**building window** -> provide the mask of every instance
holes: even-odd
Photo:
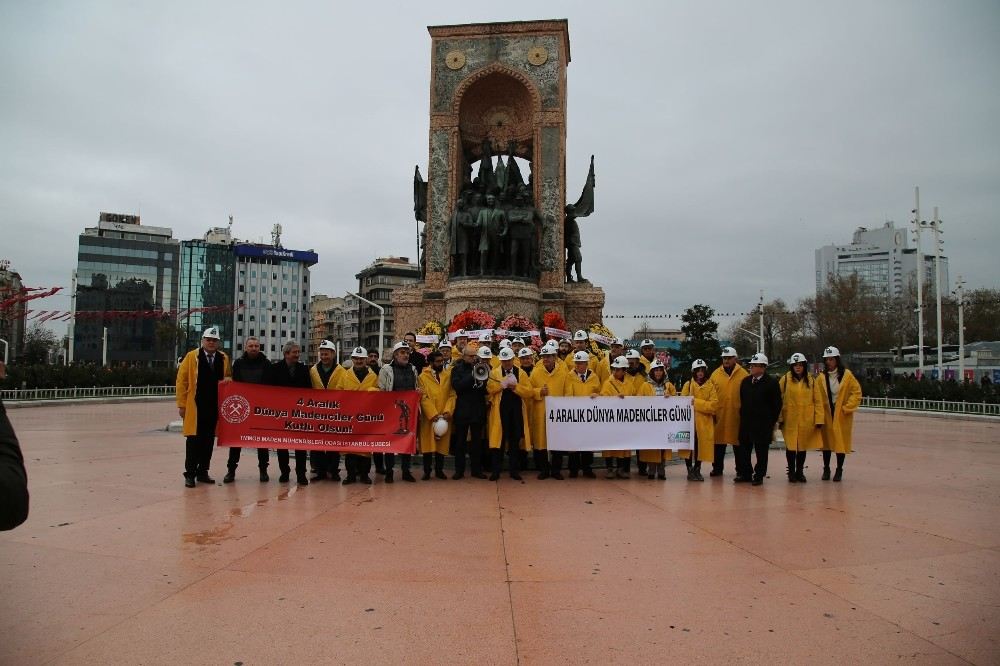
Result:
[[[240,284],[238,290],[240,293],[244,293],[245,292],[245,288],[243,284]]]
[[[282,315],[281,320],[282,323],[286,323],[287,321],[287,319],[285,315]]]
[[[276,335],[276,331],[275,329],[271,329],[271,336],[272,338],[277,337]],[[273,351],[273,346],[272,349]]]
[[[244,321],[244,315],[241,313],[237,315],[237,321]]]
[[[276,320],[276,315],[271,315],[271,323],[276,323],[277,319]]]

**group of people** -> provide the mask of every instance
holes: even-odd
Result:
[[[353,349],[348,362],[337,364],[334,345],[326,340],[319,347],[319,361],[309,367],[300,361],[301,348],[294,340],[283,345],[283,359],[271,363],[261,352],[258,339],[247,339],[243,355],[232,364],[219,347],[219,331],[212,326],[204,331],[201,347],[186,354],[178,370],[177,401],[187,440],[184,477],[186,486],[215,482],[209,475],[217,417],[219,382],[231,380],[280,386],[347,391],[417,391],[420,396],[418,452],[423,464],[423,480],[447,479],[443,466],[448,455],[454,458],[453,480],[465,478],[467,466],[472,477],[496,481],[506,465],[510,478],[520,481],[530,457],[539,479],[563,480],[564,463],[568,478],[596,478],[594,453],[547,450],[545,400],[546,396],[588,399],[600,396],[692,396],[695,431],[691,450],[645,449],[637,450],[637,473],[649,479],[665,479],[665,463],[676,455],[685,460],[688,481],[703,482],[702,463],[711,463],[710,477],[723,476],[727,447],[733,447],[736,482],[762,486],[768,470],[768,456],[776,425],[784,435],[789,483],[805,483],[804,465],[808,450],[823,450],[823,480],[842,481],[845,457],[852,451],[853,414],[861,404],[861,385],[843,363],[837,347],[824,349],[822,371],[812,376],[805,355],[796,352],[788,361],[789,370],[778,380],[767,373],[769,362],[763,353],[754,354],[745,370],[732,347],[723,348],[721,365],[712,371],[702,359],[693,360],[690,377],[677,392],[650,339],[627,351],[617,338],[603,359],[591,353],[589,335],[580,329],[568,340],[548,340],[537,353],[518,338],[500,341],[495,351],[490,334],[473,341],[465,330],[456,331],[454,346],[447,339],[425,357],[415,349],[416,337],[410,332],[392,348],[392,360],[381,367],[362,346]],[[313,451],[310,455],[314,481],[329,479],[345,484],[372,483],[372,465],[387,484],[395,481],[396,455]],[[632,451],[603,451],[604,475],[608,478],[630,479]],[[242,449],[230,447],[224,484],[234,482]],[[295,451],[297,484],[308,485],[306,451]],[[281,483],[290,481],[290,452],[277,450]],[[260,482],[268,482],[269,450],[257,449]],[[414,483],[411,454],[400,457],[400,479]],[[344,458],[344,475],[341,480],[340,459]]]

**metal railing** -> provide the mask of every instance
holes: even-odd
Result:
[[[48,388],[2,390],[0,396],[3,400],[12,402],[19,401],[72,400],[79,399],[120,398],[145,397],[166,397],[175,395],[175,385],[170,385],[157,386],[96,387]]]
[[[862,398],[861,408],[886,409],[963,414],[1000,417],[1000,404],[951,401],[904,398],[870,397],[866,396]]]

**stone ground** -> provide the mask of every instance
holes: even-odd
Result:
[[[843,484],[819,481],[820,455],[810,454],[806,485],[786,483],[782,452],[772,451],[772,475],[762,488],[731,484],[731,465],[725,478],[687,484],[680,467],[668,467],[668,480],[487,482],[473,479],[345,487],[327,482],[303,487],[257,483],[254,454],[246,455],[235,485],[182,488],[183,438],[160,431],[175,412],[171,402],[9,409],[26,455],[33,500],[28,523],[0,536],[0,664],[215,663],[619,663],[728,662],[811,663],[997,663],[1000,659],[1000,424],[863,413],[856,424],[856,453],[848,459]],[[214,474],[221,482],[225,453],[216,452]]]

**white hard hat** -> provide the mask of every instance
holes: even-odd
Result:
[[[655,347],[655,343],[650,339],[647,338],[642,340],[639,346],[642,347],[651,346]]]
[[[749,362],[750,365],[768,365],[769,362],[767,356],[762,353],[755,353],[751,358]]]
[[[611,341],[610,345],[613,346],[623,346],[623,342],[620,338],[614,337]]]
[[[336,346],[332,341],[328,340],[324,340],[320,343],[319,348],[320,350],[327,349],[332,351],[336,351]]]
[[[517,352],[518,358],[529,357],[533,357],[533,350],[529,347],[525,346]]]
[[[434,435],[439,438],[444,436],[448,430],[448,423],[446,419],[440,417],[434,420],[433,429]]]
[[[640,359],[641,355],[638,350],[634,349],[630,349],[625,352],[624,357],[626,360],[633,359]]]
[[[396,351],[403,350],[410,351],[410,347],[408,343],[404,341],[400,341],[395,344],[392,349],[392,353],[395,354]]]
[[[707,363],[702,359],[697,359],[693,361],[691,368],[692,372],[700,368],[703,368],[707,370]]]
[[[442,348],[446,347],[451,348],[452,346],[450,342],[446,339],[439,344],[439,349]]]
[[[481,343],[489,343],[492,341],[492,337],[490,333],[482,333],[477,340]]]
[[[218,327],[214,326],[210,326],[204,330],[202,338],[206,338],[220,340],[221,338]]]
[[[499,342],[499,346],[501,349],[510,347],[512,344],[510,340],[508,339],[503,339]]]
[[[589,363],[590,359],[589,353],[585,351],[579,351],[574,353],[573,357],[574,363],[585,362]]]
[[[573,336],[573,341],[585,341],[589,340],[587,332],[581,329],[576,331]]]
[[[350,355],[351,357],[366,358],[368,354],[366,348],[359,346],[353,349]]]
[[[525,344],[524,340],[520,337],[515,337],[511,342],[512,346],[514,344],[519,344],[523,346],[525,345]]]
[[[515,355],[512,349],[508,347],[504,347],[499,350],[498,356],[501,361],[512,360],[515,356]]]
[[[721,354],[722,357],[737,357],[738,355],[736,351],[733,347],[724,347]]]
[[[628,360],[623,356],[618,356],[620,357],[615,358],[610,367],[614,369],[627,369],[629,366]]]
[[[492,351],[489,347],[485,346],[480,346],[477,351],[477,356],[481,359],[489,359],[493,357]]]
[[[841,355],[838,348],[833,346],[829,346],[825,348],[823,354],[823,358],[839,357]]]
[[[550,345],[547,343],[543,345],[540,351],[540,355],[558,355],[558,345]]]
[[[468,338],[469,337],[467,331],[463,328],[461,328],[456,331],[455,330],[454,336],[456,339],[462,337]]]
[[[804,354],[796,352],[792,354],[788,362],[791,366],[798,363],[807,363],[807,360]]]
[[[661,361],[657,360],[651,363],[649,368],[650,372],[655,369],[660,368],[665,369],[665,366]]]

